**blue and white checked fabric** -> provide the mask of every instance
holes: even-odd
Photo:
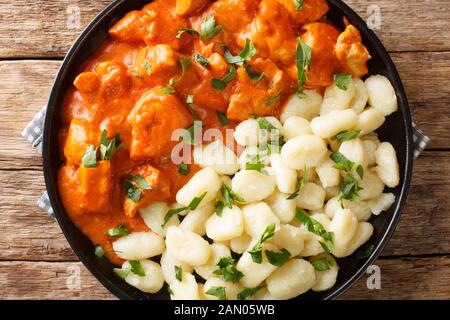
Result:
[[[22,136],[35,148],[42,152],[42,147],[44,124],[46,107],[44,107],[38,113],[26,127],[22,132]],[[417,128],[413,122],[414,155],[416,159],[422,152],[426,147],[430,140],[421,130]],[[44,211],[54,218],[54,213],[50,203],[50,200],[46,191],[37,201],[37,206]]]

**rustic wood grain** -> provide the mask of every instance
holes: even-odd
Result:
[[[115,299],[89,272],[80,262],[30,262],[6,261],[0,263],[0,288],[8,288],[8,290],[0,290],[0,299]],[[448,288],[450,281],[450,257],[435,257],[433,258],[379,259],[375,264],[380,267],[381,283],[381,289],[368,290],[367,285],[369,274],[364,275],[352,288],[343,295],[342,299],[450,299],[450,292]],[[80,275],[78,284],[76,275]]]
[[[35,202],[44,190],[43,177],[41,171],[19,170],[0,170],[0,195],[0,207],[3,211],[0,215],[0,260],[41,260],[52,261],[77,260],[56,223],[43,212],[36,208]],[[411,189],[407,204],[398,227],[388,246],[382,256],[446,254],[450,252],[450,216],[447,211],[450,206],[450,197],[448,197],[448,186],[450,182],[450,152],[426,152],[416,161]]]
[[[62,0],[54,1],[42,0],[36,1],[18,0],[14,1],[0,0],[0,57],[60,57],[64,56],[72,43],[89,21],[111,2],[110,0],[91,1],[85,0]],[[394,0],[379,0],[375,1],[357,0],[347,0],[346,2],[367,21],[373,14],[373,8],[379,7],[381,14],[381,29],[376,31],[389,51],[435,51],[450,50],[450,15],[449,4],[447,0],[416,0],[410,1]],[[74,23],[73,14],[78,9],[80,13],[79,27]]]

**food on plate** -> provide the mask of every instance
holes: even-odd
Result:
[[[390,189],[400,184],[400,171],[394,147],[388,142],[380,141],[375,132],[397,108],[396,93],[388,78],[382,75],[368,75],[367,62],[370,56],[357,29],[346,20],[343,31],[325,19],[328,8],[326,0],[216,0],[156,0],[137,10],[128,13],[108,30],[110,37],[81,68],[65,98],[62,108],[62,128],[59,133],[62,164],[58,174],[59,191],[67,213],[75,224],[95,245],[95,255],[100,259],[108,259],[115,265],[114,272],[128,284],[144,292],[155,293],[165,286],[172,299],[290,299],[309,291],[323,291],[332,288],[339,272],[339,258],[350,256],[370,239],[374,231],[370,218],[390,209],[396,198]],[[369,257],[372,247],[368,246],[357,256]]]

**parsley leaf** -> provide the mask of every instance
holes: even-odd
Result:
[[[298,11],[302,10],[303,6],[303,0],[294,0],[294,4],[296,9],[296,11]]]
[[[266,100],[265,103],[268,106],[274,105],[275,103],[279,101],[283,94],[283,92],[282,92],[277,95],[273,97]]]
[[[224,52],[224,56],[228,63],[230,64],[234,64],[242,67],[245,60],[240,56],[235,56],[231,53],[229,49],[227,47]]]
[[[171,94],[175,93],[175,89],[174,88],[170,86],[167,86],[162,88],[163,93],[167,94]]]
[[[191,211],[195,210],[204,198],[206,196],[207,192],[203,192],[199,197],[195,197],[189,204],[187,207],[183,207],[172,209],[169,210],[164,217],[163,224],[160,226],[164,228],[165,226],[168,222],[173,216],[174,215],[189,209]]]
[[[256,55],[257,52],[253,42],[249,39],[247,37],[245,45],[239,56],[243,59],[249,61],[250,61],[252,57]]]
[[[262,117],[257,117],[256,120],[258,124],[260,129],[265,130],[270,130],[268,131],[275,130],[279,130],[269,122],[266,118]]]
[[[124,145],[122,142],[119,134],[117,134],[114,138],[107,140],[107,130],[103,130],[101,136],[100,142],[101,142],[100,148],[101,160],[111,160],[116,151],[123,147]]]
[[[182,270],[181,266],[174,265],[176,266],[174,266],[175,272],[175,276],[177,280],[181,282],[182,280]]]
[[[101,245],[96,245],[95,248],[95,255],[100,258],[102,258],[103,257],[105,253],[104,250]]]
[[[131,267],[131,272],[132,272],[137,275],[143,277],[145,276],[145,271],[142,266],[140,262],[141,261],[134,260],[130,260],[128,261]]]
[[[220,111],[216,111],[216,114],[222,126],[225,126],[229,124],[229,120],[228,119],[224,113]]]
[[[217,216],[221,217],[223,212],[224,207],[224,203],[221,201],[217,201],[215,205],[215,211],[217,215]]]
[[[217,264],[219,268],[213,272],[214,274],[219,276],[225,281],[236,283],[240,281],[240,280],[244,275],[243,273],[236,269],[235,262],[233,258],[229,256],[230,257],[222,257]]]
[[[206,39],[213,39],[222,29],[221,25],[216,25],[216,21],[214,16],[208,16],[202,21],[201,26],[202,33],[201,36],[202,42]]]
[[[210,288],[205,292],[206,294],[215,296],[220,300],[227,300],[225,289],[225,287],[214,286]]]
[[[200,36],[200,33],[196,30],[188,28],[180,28],[176,36],[177,39],[181,38],[181,36],[185,33],[191,34],[194,35]]]
[[[189,174],[190,170],[189,165],[184,163],[180,163],[182,164],[179,164],[178,173],[185,176]]]
[[[238,293],[237,298],[239,300],[245,300],[249,297],[253,296],[254,295],[259,291],[265,287],[264,285],[260,285],[260,286],[253,288],[245,288],[240,292]]]
[[[97,150],[98,150],[94,145],[90,145],[87,149],[82,159],[83,166],[87,168],[93,168],[97,166]]]
[[[227,83],[231,81],[236,77],[237,73],[235,67],[231,65],[229,65],[229,69],[227,75],[225,75],[222,79],[212,78],[211,80],[211,84],[214,89],[221,90],[225,88],[226,88]]]
[[[130,271],[129,269],[115,268],[114,267],[113,272],[122,279],[125,279],[128,275]]]
[[[143,64],[146,74],[150,76],[152,73],[152,68],[149,62],[150,61],[145,60]]]
[[[126,228],[121,224],[116,227],[108,230],[108,235],[113,237],[118,236],[126,236],[129,234],[129,230]]]
[[[222,199],[224,205],[231,209],[232,207],[232,201],[240,203],[245,203],[245,201],[243,198],[233,191],[224,182],[221,187],[221,191]]]
[[[343,199],[348,200],[354,202],[359,203],[360,200],[359,195],[359,191],[363,189],[359,186],[357,179],[355,179],[353,175],[349,173],[348,173],[344,176],[344,180],[343,182],[339,184],[338,189],[339,187],[339,193],[337,199],[341,202],[341,206],[343,206],[342,198]]]
[[[266,76],[262,73],[258,73],[253,70],[251,66],[252,65],[247,65],[245,69],[251,80],[257,82],[255,81],[259,81],[265,77]]]
[[[253,262],[260,264],[262,263],[262,244],[267,241],[271,239],[274,235],[276,226],[274,222],[273,224],[268,225],[262,234],[260,238],[250,251],[248,251],[252,258]]]
[[[181,75],[170,78],[168,83],[169,85],[170,88],[180,82],[186,73],[187,70],[190,66],[192,62],[190,57],[181,57],[179,60],[182,68]]]
[[[355,139],[358,137],[361,131],[362,130],[355,130],[353,131],[343,131],[337,134],[331,138],[331,140],[341,142],[350,140]]]
[[[206,68],[207,66],[208,68],[209,63],[207,59],[201,55],[197,53],[195,53],[194,56],[193,55],[195,61],[202,66]]]
[[[306,178],[304,177],[302,177],[298,182],[295,189],[294,193],[293,193],[286,199],[288,200],[292,200],[296,198],[299,194],[299,193],[304,186],[305,186],[306,182]]]
[[[363,169],[362,165],[358,165],[356,169],[357,174],[359,175],[362,180],[364,176],[364,167]]]
[[[339,151],[335,151],[330,155],[330,159],[336,164],[333,167],[339,170],[343,170],[347,172],[349,172],[352,170],[354,163],[347,158],[341,153]]]
[[[264,170],[265,165],[259,154],[248,154],[247,157],[249,161],[247,163],[246,161],[245,170],[253,170],[257,171],[261,173],[266,173],[266,170]]]
[[[325,258],[321,258],[319,259],[318,259],[311,261],[311,263],[316,270],[321,271],[326,271],[330,269],[330,265],[327,259]]]
[[[311,63],[311,48],[303,42],[301,38],[297,36],[296,59],[296,64],[298,75],[298,84],[297,93],[302,93],[303,87],[307,80],[307,77],[305,72],[309,67]]]
[[[358,250],[355,255],[356,259],[360,260],[365,259],[366,259],[371,255],[374,250],[374,245],[372,244],[368,245],[367,245],[363,248],[358,249]]]
[[[334,232],[327,232],[323,225],[316,220],[312,218],[305,213],[301,209],[297,208],[296,213],[296,218],[303,224],[307,226],[307,230],[323,238],[324,242],[320,242],[321,246],[326,252],[331,253],[334,249]]]
[[[125,193],[126,197],[130,199],[134,202],[136,203],[140,200],[142,193],[143,190],[149,190],[152,188],[151,187],[144,177],[138,174],[137,175],[131,176],[130,176],[125,180],[124,185]]]
[[[352,76],[353,75],[349,74],[344,73],[342,74],[336,74],[334,75],[334,79],[336,86],[340,89],[345,91],[347,90],[351,80]]]
[[[291,254],[287,249],[283,248],[282,250],[281,248],[281,252],[275,252],[267,250],[265,250],[265,253],[268,260],[270,264],[271,264],[278,267],[282,266],[291,256]]]

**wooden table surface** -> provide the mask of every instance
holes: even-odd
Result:
[[[112,295],[88,272],[73,253],[56,222],[36,207],[36,201],[45,189],[42,172],[41,158],[38,152],[29,146],[20,135],[21,131],[46,102],[55,75],[68,48],[87,23],[111,1],[105,0],[42,0],[34,1],[18,0],[12,1],[0,0],[0,236],[0,298],[7,299],[27,298],[50,299],[115,299]],[[396,232],[376,264],[381,269],[381,289],[368,290],[366,275],[342,297],[350,299],[412,299],[450,299],[450,55],[450,0],[379,0],[375,1],[347,0],[349,4],[365,19],[380,8],[381,20],[380,29],[376,31],[390,52],[399,70],[409,98],[414,121],[432,139],[428,148],[415,163],[412,184],[407,204]]]

